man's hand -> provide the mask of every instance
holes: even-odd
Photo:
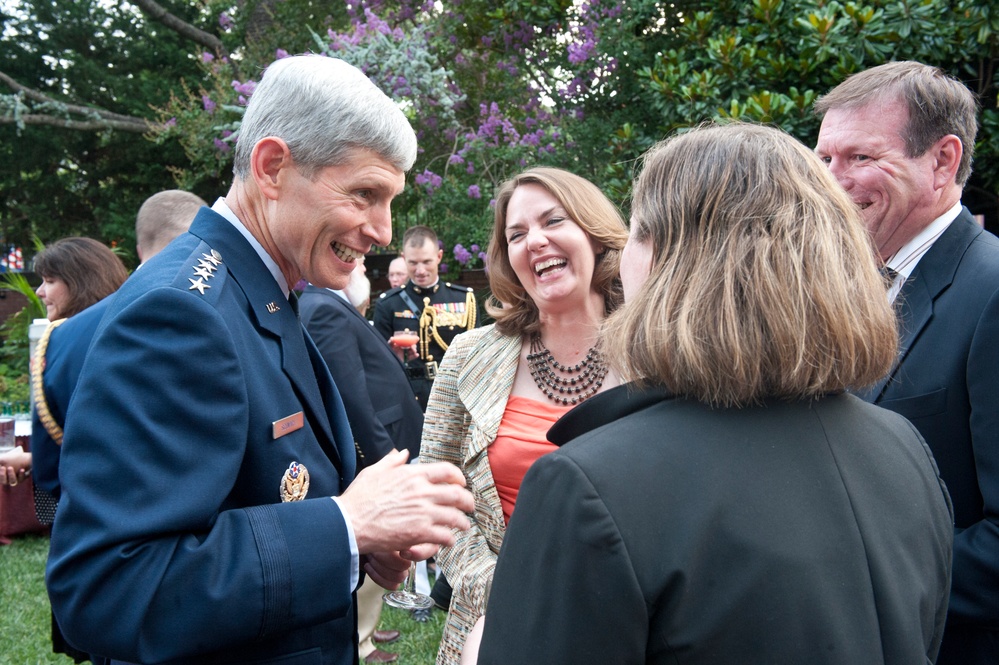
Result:
[[[408,450],[391,452],[377,463],[363,470],[338,499],[351,522],[360,554],[379,552],[401,552],[410,560],[432,556],[435,546],[454,544],[452,529],[466,530],[471,526],[466,514],[474,511],[474,503],[471,493],[464,488],[465,480],[459,468],[447,463],[407,465]]]
[[[411,559],[401,556],[399,552],[376,552],[366,555],[363,565],[364,571],[373,581],[387,590],[395,590],[404,581],[412,563]]]

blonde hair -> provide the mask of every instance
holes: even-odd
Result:
[[[704,126],[657,144],[643,158],[643,168],[634,186],[632,206],[633,242],[652,242],[651,272],[632,299],[606,322],[603,349],[609,360],[626,379],[660,384],[675,393],[718,406],[744,406],[770,398],[801,399],[871,384],[888,372],[898,347],[895,318],[886,296],[886,283],[877,270],[872,245],[855,206],[813,152],[778,129],[740,123]]]
[[[604,297],[605,312],[609,314],[619,306],[623,299],[619,276],[620,254],[627,240],[627,229],[619,211],[597,186],[586,179],[561,169],[546,167],[536,167],[523,172],[503,184],[497,194],[493,230],[487,252],[487,265],[492,301],[486,304],[487,312],[495,319],[497,328],[505,335],[526,335],[539,331],[539,312],[510,265],[508,244],[505,232],[509,202],[515,190],[521,185],[536,184],[546,189],[579,227],[605,251],[596,256],[591,288]]]

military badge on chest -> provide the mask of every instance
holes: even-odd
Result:
[[[309,473],[306,467],[296,461],[293,461],[283,475],[280,486],[280,493],[282,502],[298,501],[302,500],[306,497],[310,483]]]

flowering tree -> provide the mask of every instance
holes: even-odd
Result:
[[[309,51],[342,58],[361,68],[405,110],[419,136],[420,153],[407,189],[394,208],[396,239],[407,226],[422,222],[436,229],[444,242],[450,270],[479,265],[491,225],[491,201],[499,184],[519,170],[538,163],[566,168],[594,181],[624,209],[636,160],[653,142],[671,133],[712,118],[741,118],[778,124],[811,145],[818,125],[810,110],[814,99],[853,72],[890,59],[911,58],[938,65],[963,78],[982,96],[982,128],[974,185],[993,196],[999,185],[999,117],[996,110],[996,65],[999,61],[999,7],[973,0],[870,0],[864,3],[829,0],[613,0],[454,0],[444,3],[415,0],[349,0],[343,3],[314,0],[201,0],[172,0],[173,7],[217,41],[190,38],[192,60],[200,70],[200,79],[171,86],[169,99],[144,116],[161,145],[182,144],[189,164],[171,169],[180,186],[197,190],[228,179],[242,111],[264,67],[278,57]],[[137,3],[150,17],[156,6],[152,0]]]

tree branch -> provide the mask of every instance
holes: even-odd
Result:
[[[154,0],[128,0],[133,4],[139,7],[152,18],[186,38],[194,42],[212,50],[222,56],[227,56],[228,53],[221,41],[216,36],[201,30],[171,14]]]
[[[45,125],[68,129],[86,131],[96,131],[108,129],[114,129],[134,133],[145,133],[153,129],[153,125],[145,121],[122,121],[105,119],[85,120],[74,120],[47,115],[27,114],[16,118],[12,116],[0,116],[0,124],[10,124],[21,122],[26,125]]]
[[[29,99],[39,102],[59,106],[69,113],[85,115],[97,115],[107,120],[122,122],[134,122],[140,119],[97,108],[83,106],[61,102],[50,97],[45,94],[22,85],[0,70],[0,81],[6,84],[16,92],[20,92]]]

